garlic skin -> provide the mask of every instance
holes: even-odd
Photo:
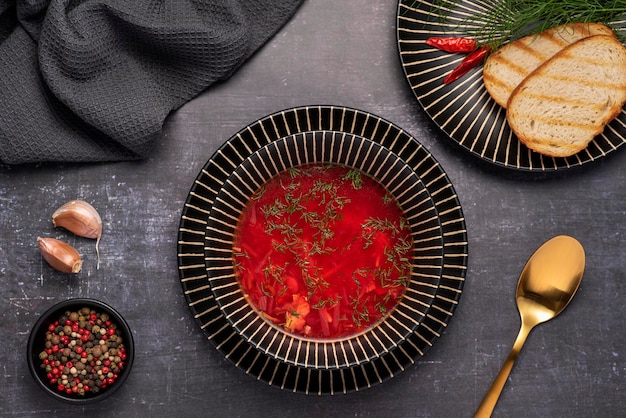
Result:
[[[76,250],[70,245],[60,240],[53,238],[46,238],[38,237],[37,240],[38,246],[43,257],[53,268],[64,273],[78,273],[82,267],[82,261],[80,256]]]
[[[54,226],[64,228],[77,235],[82,237],[96,239],[97,269],[99,269],[100,259],[98,246],[102,233],[102,221],[100,215],[94,207],[86,201],[80,200],[72,200],[59,207],[52,215],[52,221]]]
[[[55,227],[61,227],[66,229],[81,237],[99,239],[102,232],[102,223],[100,215],[92,205],[87,202],[80,200],[73,200],[64,204],[55,211],[52,215],[52,221]]]

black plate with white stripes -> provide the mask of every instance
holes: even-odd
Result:
[[[466,55],[443,52],[429,46],[424,42],[431,37],[463,36],[463,25],[475,25],[468,17],[493,6],[499,0],[441,0],[437,2],[430,0],[400,0],[397,15],[397,37],[400,56],[406,77],[418,101],[429,116],[448,136],[471,154],[496,165],[524,171],[551,171],[578,166],[598,159],[614,151],[626,142],[626,112],[622,111],[588,147],[575,155],[564,158],[547,157],[530,150],[518,140],[507,124],[505,110],[490,97],[482,81],[482,67],[478,67],[455,82],[444,85],[443,79]],[[618,21],[610,24],[615,30],[626,32],[626,21]]]
[[[197,324],[223,355],[248,374],[270,385],[291,391],[312,394],[336,394],[365,389],[392,377],[413,363],[429,349],[447,326],[460,300],[467,268],[467,233],[460,203],[453,187],[441,166],[423,146],[400,128],[372,114],[348,108],[328,106],[315,106],[288,109],[268,116],[245,127],[222,145],[207,162],[195,180],[182,211],[178,237],[178,253],[179,275],[185,297]],[[428,297],[430,304],[416,328],[399,344],[370,359],[349,365],[327,366],[325,362],[305,364],[284,359],[267,349],[260,349],[229,322],[217,302],[209,278],[210,263],[206,259],[206,251],[210,243],[209,218],[217,197],[233,172],[253,154],[272,143],[297,134],[318,135],[325,132],[343,133],[364,138],[379,144],[396,155],[414,171],[433,201],[441,230],[441,267],[433,278],[431,293]],[[313,345],[317,343],[309,341],[304,344]]]

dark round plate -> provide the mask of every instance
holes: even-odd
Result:
[[[178,253],[179,275],[186,300],[196,321],[209,340],[213,342],[222,354],[245,372],[270,385],[296,392],[319,394],[345,393],[370,387],[396,375],[425,353],[442,333],[452,317],[461,295],[467,267],[467,233],[460,203],[452,185],[441,166],[424,147],[400,128],[372,114],[344,107],[317,106],[294,108],[275,113],[255,122],[241,130],[221,146],[208,161],[196,178],[183,208],[178,235]],[[432,303],[425,313],[420,323],[402,344],[383,355],[363,364],[341,368],[307,368],[282,361],[255,348],[228,321],[217,304],[208,278],[209,264],[205,258],[208,219],[219,192],[233,172],[251,155],[272,142],[295,134],[319,131],[332,131],[354,135],[368,139],[387,148],[408,164],[419,178],[434,202],[443,234],[443,254],[440,275],[434,278]]]
[[[491,98],[484,86],[482,79],[482,67],[478,67],[462,78],[445,86],[442,80],[463,59],[464,55],[447,53],[428,46],[425,42],[429,37],[462,35],[461,29],[465,19],[480,10],[491,7],[492,1],[461,0],[445,2],[445,12],[432,6],[434,2],[426,0],[400,0],[397,15],[397,37],[401,61],[408,81],[417,99],[428,115],[444,132],[464,149],[482,159],[500,166],[527,171],[535,170],[550,171],[578,166],[600,158],[622,146],[626,140],[626,112],[622,111],[619,116],[608,125],[603,133],[596,137],[585,150],[566,158],[547,157],[530,150],[517,139],[506,122],[506,111]],[[612,23],[613,28],[626,29],[626,21]]]
[[[420,324],[433,303],[441,272],[443,257],[443,234],[434,202],[420,179],[410,167],[388,149],[375,142],[352,134],[330,131],[311,131],[288,136],[272,142],[252,154],[227,179],[216,198],[208,219],[205,253],[208,267],[208,279],[218,305],[231,325],[246,341],[264,354],[291,365],[306,368],[336,369],[360,365],[387,354],[401,345]],[[329,165],[337,165],[359,170],[379,183],[393,196],[403,210],[413,241],[411,279],[405,295],[397,306],[379,323],[363,332],[350,337],[334,339],[313,339],[288,333],[262,317],[249,302],[235,275],[233,261],[235,257],[233,248],[237,226],[241,213],[256,191],[275,176],[292,168],[310,165]]]

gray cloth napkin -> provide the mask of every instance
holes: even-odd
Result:
[[[261,46],[289,20],[304,0],[0,0],[0,161],[6,164],[16,164],[49,161],[82,162],[132,160],[146,157],[152,148],[167,115],[216,82],[227,79]]]

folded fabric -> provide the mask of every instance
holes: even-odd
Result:
[[[304,0],[0,0],[0,161],[6,164],[16,164],[49,161],[84,162],[131,160],[145,158],[155,143],[167,115],[216,82],[227,79],[289,20]]]

